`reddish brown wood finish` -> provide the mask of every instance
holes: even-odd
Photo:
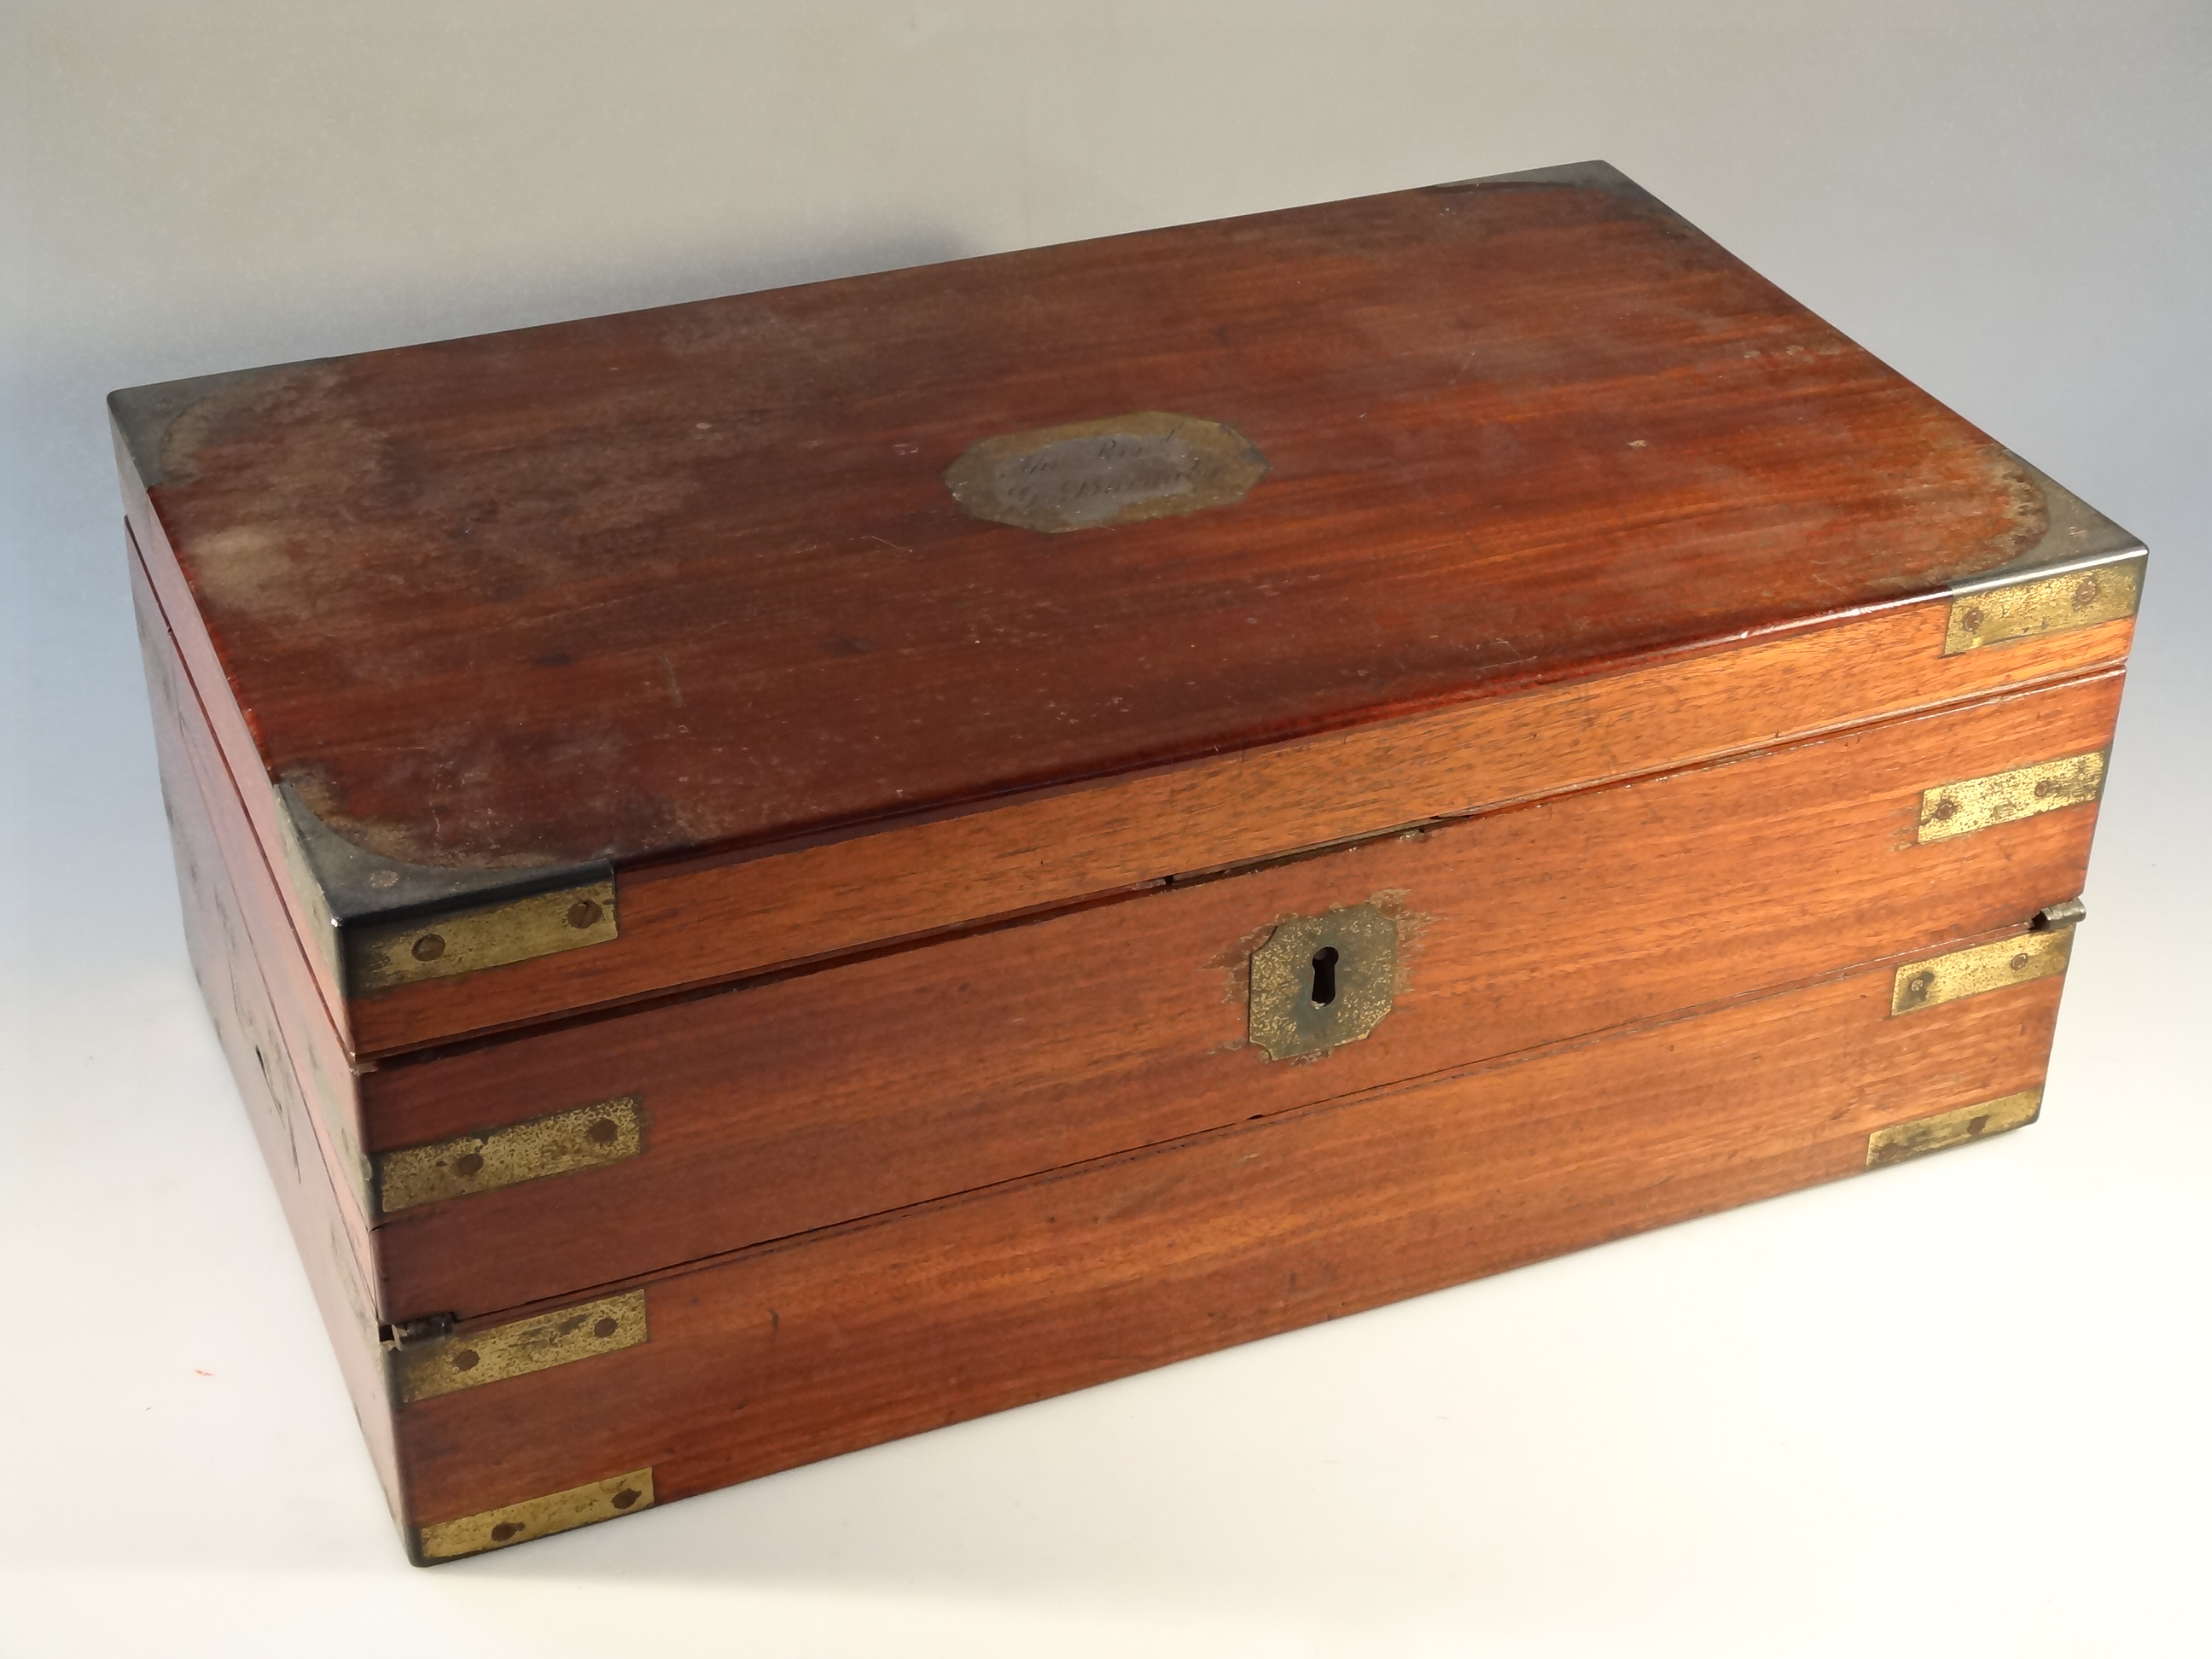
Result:
[[[142,606],[139,618],[161,769],[191,958],[218,1036],[246,1109],[361,1424],[373,1463],[395,1516],[403,1510],[392,1411],[369,1287],[373,1275],[363,1231],[332,1180],[311,1107],[301,1091],[301,1070],[260,969],[261,949],[240,915],[238,884],[228,870],[185,749],[169,642],[156,614]]]
[[[1535,689],[1419,717],[763,857],[653,866],[619,877],[623,936],[613,943],[344,1002],[318,957],[308,953],[319,997],[363,1059],[913,939],[1212,869],[1747,750],[2123,663],[2132,640],[2131,619],[1948,657],[1941,653],[1948,605],[1929,599],[1720,652],[1701,652],[1592,681]],[[144,561],[188,670],[212,660],[190,597],[151,556]],[[204,702],[222,763],[256,762],[235,706],[216,698]],[[280,844],[269,789],[247,783],[240,796],[264,851]],[[319,926],[288,882],[277,892],[301,933]]]
[[[880,944],[1834,727],[2124,655],[2126,626],[1941,659],[1942,603],[1902,603],[2021,551],[2045,527],[2039,487],[1988,440],[1810,315],[1625,179],[1452,186],[313,364],[234,383],[174,423],[150,493],[125,480],[140,545],[265,846],[279,845],[263,776],[290,779],[349,836],[432,865],[621,860],[621,940],[355,1002],[322,988],[356,1054],[377,1055]],[[1236,507],[1056,537],[968,518],[938,477],[975,440],[1026,426],[1161,407],[1235,422],[1269,455],[1273,471]]]
[[[2059,987],[2049,979],[1892,1018],[1888,972],[1875,970],[1450,1077],[1318,1107],[762,1249],[648,1285],[651,1340],[641,1346],[402,1407],[398,1427],[412,1521],[459,1516],[652,1465],[657,1494],[672,1498],[1054,1394],[1860,1170],[1871,1129],[2036,1086],[2043,1076]]]
[[[207,848],[203,862],[210,878],[221,881],[223,925],[250,955],[269,1000],[270,1018],[292,1062],[291,1072],[319,1148],[340,1192],[336,1212],[364,1267],[363,1284],[374,1288],[380,1281],[363,1199],[366,1165],[361,1150],[362,1118],[357,1077],[317,992],[317,978],[292,928],[276,884],[209,731],[208,710],[184,673],[158,602],[134,560],[131,574],[134,604],[165,767],[164,790],[172,820],[186,819]],[[383,1297],[371,1288],[367,1303],[381,1317]]]
[[[1626,181],[1430,189],[302,365],[215,392],[170,428],[152,498],[274,775],[309,779],[329,817],[390,854],[432,863],[641,858],[763,840],[1232,750],[1413,710],[1471,690],[1929,591],[2025,550],[2044,528],[2039,491],[2001,449]],[[1156,408],[1231,422],[1266,452],[1273,470],[1237,507],[1055,538],[969,518],[939,476],[969,445],[995,434]]]
[[[198,395],[139,477],[124,409],[133,578],[194,960],[396,1510],[419,1525],[647,1468],[672,1498],[1858,1170],[1869,1131],[2039,1084],[2060,987],[2041,980],[1891,1018],[1893,964],[2017,932],[2081,886],[2096,808],[2080,805],[1922,846],[1922,791],[2108,744],[2133,625],[2124,621],[1943,655],[1950,581],[2070,539],[2037,476],[1625,181],[1602,169],[1449,187],[270,371]],[[526,963],[349,997],[282,851],[277,781],[362,847],[419,864],[495,870],[615,860],[621,938]],[[1234,424],[1270,467],[1237,505],[1056,537],[969,517],[940,477],[978,439],[1148,409]],[[1311,1062],[1272,1062],[1245,1042],[1245,964],[1279,921],[1370,901],[1400,919],[1395,1006],[1370,1036]],[[464,1334],[626,1285],[644,1288],[649,1342],[392,1408],[377,1323],[458,1314]],[[621,1096],[641,1103],[645,1150],[626,1162],[377,1216],[368,1158]]]
[[[1924,787],[2094,748],[2107,741],[2121,684],[2113,674],[1691,772],[1480,817],[1239,876],[765,984],[383,1068],[362,1079],[367,1146],[382,1152],[625,1094],[640,1099],[650,1122],[646,1153],[621,1164],[422,1206],[386,1220],[376,1232],[385,1297],[395,1316],[489,1311],[733,1248],[1431,1073],[1873,960],[1934,950],[1943,939],[2024,927],[2036,910],[2081,890],[2095,808],[2075,807],[1922,846],[1914,835]],[[1311,1062],[1273,1062],[1245,1043],[1244,963],[1276,921],[1376,898],[1403,915],[1402,991],[1374,1035]]]
[[[452,1137],[623,1094],[641,1099],[649,1119],[647,1152],[627,1163],[408,1210],[375,1229],[376,1307],[384,1319],[481,1315],[754,1243],[1740,994],[2012,926],[2081,888],[2095,808],[2073,808],[1923,846],[1914,836],[1922,789],[2094,747],[2109,740],[2122,678],[2109,673],[1746,758],[1448,824],[1282,866],[789,978],[387,1066],[357,1079],[338,1069],[329,1030],[298,1030],[313,998],[290,998],[291,1046],[318,1059],[317,1100],[335,1161]],[[1376,1036],[1314,1063],[1269,1063],[1243,1043],[1242,965],[1275,921],[1380,896],[1407,918],[1404,989]],[[266,884],[248,902],[258,954],[297,981],[306,969]],[[207,787],[228,860],[251,877],[253,847],[241,806]],[[203,765],[220,765],[196,708],[184,717],[185,750]]]
[[[604,945],[355,1000],[349,1012],[361,1052],[380,1054],[666,989],[758,972],[1136,886],[1162,878],[1274,857],[1315,845],[1706,760],[2126,659],[2132,620],[1948,658],[1939,655],[1948,605],[1931,601],[1776,641],[1472,705],[1412,720],[777,855],[723,864],[641,869],[619,880],[623,938]]]

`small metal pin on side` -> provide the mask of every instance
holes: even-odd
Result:
[[[457,1323],[457,1316],[448,1311],[394,1323],[380,1328],[380,1340],[395,1349],[409,1349],[439,1341],[451,1335]]]

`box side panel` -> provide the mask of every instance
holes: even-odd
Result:
[[[142,606],[139,619],[155,715],[164,797],[177,864],[185,934],[195,972],[279,1197],[379,1476],[395,1516],[403,1510],[391,1409],[361,1232],[330,1180],[290,1046],[259,971],[200,789],[184,750],[161,620]]]
[[[362,1079],[371,1155],[412,1161],[486,1150],[473,1139],[496,1127],[629,1101],[642,1123],[635,1154],[489,1190],[411,1191],[389,1207],[376,1233],[397,1315],[480,1315],[739,1247],[1882,960],[1929,951],[1952,937],[2016,935],[2039,910],[2081,891],[2097,807],[2082,798],[1963,835],[1923,839],[1925,797],[1934,787],[2102,750],[2111,734],[2121,679],[2108,674],[1639,782],[1594,791],[912,951],[385,1067]],[[1395,923],[1391,1006],[1366,1036],[1318,1055],[1273,1060],[1249,1041],[1249,963],[1279,923],[1370,904]]]
[[[2060,984],[2050,977],[1900,1018],[1892,1014],[1893,973],[1875,969],[1453,1076],[1253,1123],[775,1245],[645,1285],[647,1339],[615,1351],[407,1404],[398,1419],[417,1527],[646,1472],[659,1498],[675,1498],[1071,1389],[1867,1168],[1877,1132],[1992,1102],[1984,1129],[2022,1121],[2018,1098],[2041,1087]]]
[[[348,1016],[359,1052],[383,1054],[930,935],[1431,821],[1683,766],[2122,663],[2133,625],[2124,618],[1945,656],[1951,601],[1937,598],[1820,626],[1284,746],[1243,753],[735,862],[674,863],[622,872],[617,884],[620,937],[586,949],[393,988],[351,1003]]]
[[[358,1077],[316,988],[311,954],[303,948],[282,901],[282,886],[264,860],[241,797],[213,738],[205,702],[197,696],[142,565],[134,559],[131,574],[149,681],[159,679],[155,714],[176,744],[179,770],[193,786],[227,884],[227,901],[267,989],[274,1018],[298,1066],[297,1081],[308,1105],[311,1125],[341,1197],[341,1208],[365,1261],[373,1261],[368,1241],[368,1220]]]
[[[216,655],[204,622],[163,531],[125,457],[121,457],[132,580],[145,585],[156,613],[161,617],[187,696],[179,698],[198,707],[210,751],[198,763],[228,776],[249,823],[258,856],[278,872],[285,870],[285,836],[281,809],[252,735]],[[319,907],[318,897],[289,876],[270,882],[271,897],[301,943],[316,1000],[349,1052],[355,1044],[331,917]]]

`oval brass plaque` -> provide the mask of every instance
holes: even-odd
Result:
[[[1240,500],[1269,469],[1266,457],[1237,430],[1218,422],[1158,410],[1141,412],[995,436],[973,445],[943,476],[956,500],[975,517],[1048,533],[1108,527],[1230,504]]]

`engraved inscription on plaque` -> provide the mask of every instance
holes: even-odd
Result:
[[[1143,412],[995,436],[974,444],[943,476],[954,497],[975,517],[1048,533],[1103,528],[1233,503],[1243,498],[1269,469],[1266,457],[1238,431],[1219,422],[1161,411]]]

